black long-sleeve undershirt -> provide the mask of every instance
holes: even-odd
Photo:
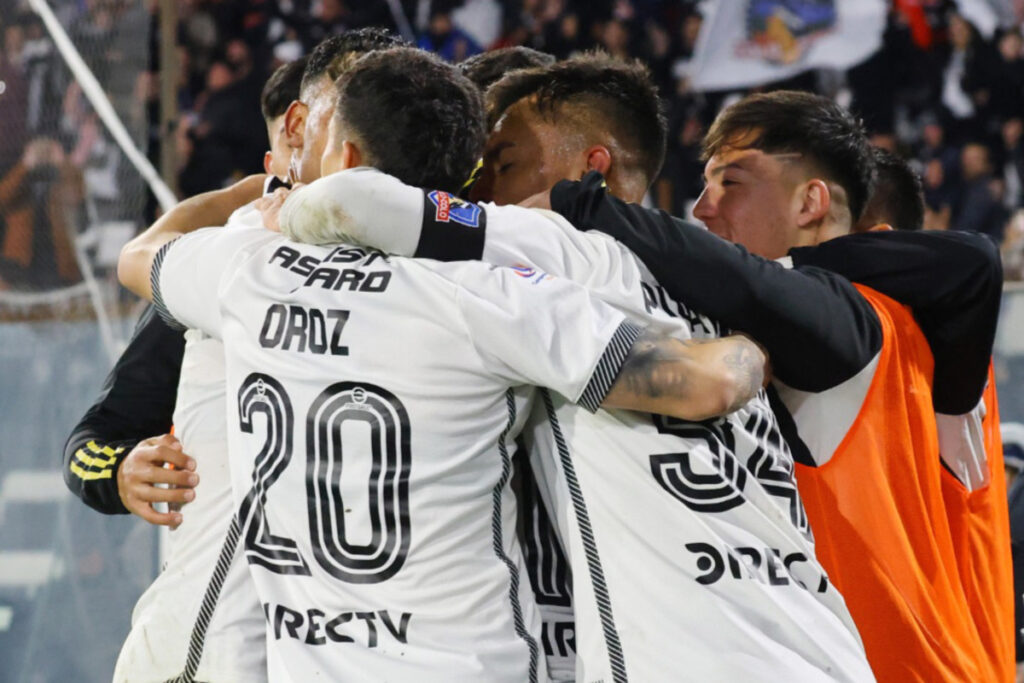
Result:
[[[882,345],[881,325],[872,307],[845,278],[824,269],[808,266],[793,270],[760,257],[666,213],[623,202],[608,193],[599,174],[588,174],[581,182],[560,182],[551,192],[551,207],[580,229],[606,232],[634,252],[671,296],[733,329],[750,335],[768,350],[776,378],[795,389],[815,393],[834,387],[858,373],[875,357]]]
[[[863,284],[911,307],[936,359],[933,404],[938,412],[961,414],[974,408],[984,388],[998,314],[1002,281],[998,250],[986,237],[967,233],[878,232],[840,237],[817,246],[791,250],[794,270],[787,270],[666,213],[626,203],[608,194],[598,174],[590,174],[580,182],[562,182],[551,192],[552,207],[580,228],[608,233],[633,251],[669,292],[737,330],[747,332],[767,347],[778,377],[792,387],[807,390],[814,382],[806,373],[819,373],[833,381],[842,376],[832,365],[838,358],[847,372],[881,341],[876,318],[872,312],[870,327],[865,324],[867,303],[852,287],[836,285],[836,275]],[[820,347],[802,356],[797,335]]]
[[[129,344],[107,377],[98,397],[71,432],[63,452],[63,475],[68,488],[89,506],[104,514],[128,514],[127,510],[121,502],[117,487],[117,470],[120,463],[139,441],[168,432],[171,428],[184,347],[183,332],[169,328],[150,305],[140,317]]]
[[[852,281],[864,284],[910,307],[931,348],[935,362],[933,404],[937,412],[956,415],[972,410],[983,394],[996,332],[1002,292],[1003,274],[998,247],[987,236],[979,233],[922,231],[915,232],[885,231],[844,236],[814,247],[794,249],[789,252],[795,267],[811,265],[838,273]]]

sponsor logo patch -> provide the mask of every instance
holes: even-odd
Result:
[[[554,277],[544,272],[540,271],[531,266],[521,265],[511,267],[511,270],[518,276],[528,280],[535,284],[537,284],[545,280]]]
[[[445,223],[454,222],[472,228],[479,228],[480,222],[481,210],[479,206],[465,201],[446,192],[435,190],[428,193],[427,197],[435,205],[435,221]]]

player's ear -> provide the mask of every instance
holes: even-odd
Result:
[[[342,141],[341,164],[341,170],[353,168],[363,165],[363,156],[361,151],[355,143],[349,140]]]
[[[612,165],[612,161],[611,154],[606,146],[598,145],[594,145],[587,149],[585,153],[586,163],[586,171],[599,171],[603,176],[607,177]]]
[[[306,119],[308,115],[308,106],[298,100],[294,100],[289,106],[285,113],[284,129],[283,130],[286,142],[293,149],[302,149],[304,141],[304,131]]]
[[[799,228],[816,227],[827,216],[831,206],[831,194],[826,182],[820,179],[815,178],[803,184],[799,187],[797,200],[799,204],[797,216],[797,224]]]
[[[266,174],[270,175],[272,174],[271,170],[273,158],[272,152],[266,150],[264,157],[263,164],[264,170]]]

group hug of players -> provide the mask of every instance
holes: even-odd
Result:
[[[905,165],[872,149],[857,119],[825,98],[794,91],[752,95],[724,109],[706,134],[706,187],[694,210],[710,231],[639,204],[662,166],[667,124],[646,68],[595,53],[560,61],[524,48],[496,51],[453,67],[376,29],[327,38],[307,59],[283,66],[267,83],[262,102],[271,142],[264,175],[186,200],[125,246],[118,268],[122,284],[154,303],[65,448],[65,480],[85,503],[106,514],[132,512],[171,529],[164,569],[136,606],[114,681],[435,681],[620,683],[626,681],[1013,681],[1013,586],[997,404],[990,363],[1002,282],[997,249],[983,235],[921,232],[921,189]]]

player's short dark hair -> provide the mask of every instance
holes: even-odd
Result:
[[[462,72],[483,91],[506,74],[514,70],[552,65],[555,61],[555,56],[524,46],[513,46],[487,51],[468,58],[457,65]]]
[[[863,218],[870,218],[873,224],[886,223],[899,230],[915,231],[923,228],[925,202],[921,178],[904,159],[875,146],[872,150],[875,164],[875,175],[873,180],[871,193],[863,213]]]
[[[407,44],[402,38],[384,29],[371,27],[347,31],[341,34],[328,37],[319,43],[310,54],[301,81],[300,91],[304,96],[310,87],[322,76],[327,75],[333,83],[359,56],[374,50],[382,50]]]
[[[649,183],[654,180],[664,160],[667,141],[667,124],[660,97],[647,67],[637,60],[623,61],[598,51],[577,56],[542,67],[513,71],[492,85],[487,92],[488,127],[493,127],[504,112],[519,101],[529,98],[538,113],[555,122],[563,114],[582,120],[596,129],[605,129],[635,157],[624,161],[643,173]]]
[[[268,123],[285,113],[292,101],[299,99],[300,86],[308,57],[301,58],[284,64],[274,71],[263,87],[260,99],[261,110],[263,117]]]
[[[870,144],[862,123],[842,107],[826,97],[804,92],[784,90],[750,95],[723,110],[712,124],[704,140],[704,157],[709,158],[726,147],[757,149],[767,153],[799,153],[823,178],[840,186],[846,193],[853,224],[857,222],[863,211],[870,190],[874,166]]]
[[[366,163],[411,185],[457,192],[470,175],[482,153],[486,137],[482,97],[477,87],[455,67],[426,51],[404,47],[372,52],[360,59],[338,79],[338,106],[335,113],[339,123],[360,142]]]

